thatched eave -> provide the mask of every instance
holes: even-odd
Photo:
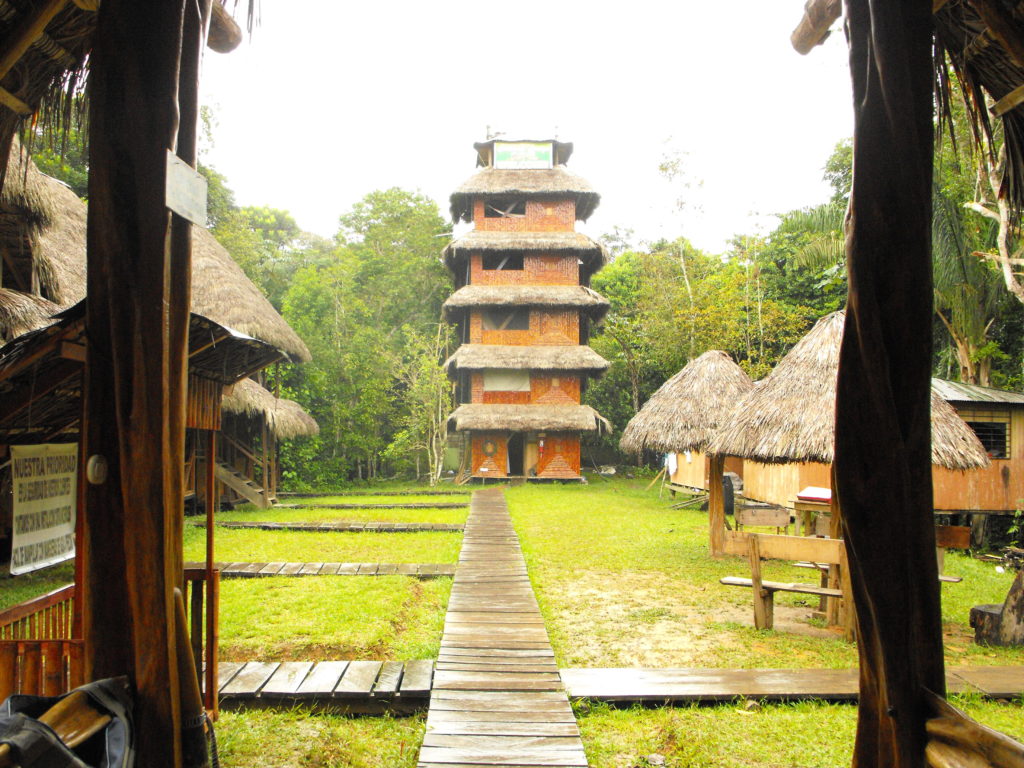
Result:
[[[539,170],[512,170],[487,168],[477,173],[461,185],[450,197],[450,213],[454,222],[473,222],[473,203],[476,198],[514,197],[532,199],[547,199],[570,198],[576,202],[576,219],[583,221],[588,220],[600,202],[600,196],[584,179],[568,171],[560,164],[551,169]]]
[[[609,301],[593,290],[583,286],[489,285],[466,285],[456,291],[443,305],[444,319],[450,319],[468,309],[477,308],[523,306],[581,309],[594,321],[604,317],[610,306]]]
[[[606,371],[610,364],[590,347],[582,345],[549,345],[545,346],[464,344],[444,363],[451,376],[460,371],[508,370],[568,371],[597,376]]]
[[[453,241],[443,251],[446,267],[456,274],[473,252],[527,252],[554,253],[562,255],[575,255],[581,262],[586,273],[591,275],[608,263],[608,253],[603,245],[579,232],[510,232],[474,230]]]
[[[449,418],[449,426],[457,431],[552,431],[591,432],[611,431],[611,424],[594,409],[585,405],[560,405],[556,406],[489,404],[463,404]]]
[[[646,450],[665,452],[703,451],[721,427],[726,423],[738,404],[753,388],[754,384],[743,370],[724,352],[713,350],[705,353],[690,362],[656,391],[627,425],[620,441],[620,448],[628,453],[639,454]]]
[[[0,342],[5,343],[21,335],[44,327],[54,322],[52,316],[59,311],[59,307],[54,303],[40,297],[0,287]]]
[[[262,420],[272,435],[278,440],[288,440],[300,437],[313,436],[319,433],[319,427],[316,421],[297,403],[291,400],[276,397],[253,379],[247,378],[236,383],[222,399],[222,409],[226,413]]]

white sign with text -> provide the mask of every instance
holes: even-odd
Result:
[[[75,554],[75,532],[77,485],[78,445],[73,443],[11,446],[11,467],[13,483],[13,523],[12,552],[10,572],[14,575],[26,573],[73,558]]]

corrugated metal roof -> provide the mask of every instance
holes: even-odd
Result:
[[[992,388],[953,382],[932,377],[932,387],[946,402],[983,402],[1013,404],[1024,404],[1024,393],[1005,391]]]

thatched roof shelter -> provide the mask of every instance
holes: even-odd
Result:
[[[831,463],[834,457],[836,383],[845,312],[839,311],[820,319],[812,329],[737,406],[733,416],[711,442],[708,448],[710,453],[738,456],[765,463],[812,462]],[[931,400],[932,440],[932,462],[950,469],[965,470],[989,466],[988,457],[974,433],[933,390]]]
[[[22,334],[44,327],[52,322],[52,315],[61,309],[55,304],[38,296],[0,287],[0,343],[5,343]]]
[[[568,171],[560,164],[551,169],[523,171],[506,169],[484,168],[461,185],[450,197],[450,212],[454,222],[471,222],[473,217],[472,206],[474,197],[500,197],[513,195],[517,197],[534,198],[572,197],[576,202],[576,218],[585,222],[599,205],[600,197],[587,181]]]
[[[450,374],[460,371],[476,371],[488,369],[501,369],[586,372],[592,375],[600,375],[611,365],[590,347],[579,345],[559,345],[543,346],[464,344],[444,363]]]
[[[649,399],[627,425],[620,441],[622,451],[638,454],[645,450],[669,452],[703,451],[720,428],[726,423],[738,404],[753,388],[754,384],[747,374],[723,351],[710,350],[691,361],[681,370],[665,382]]]
[[[443,253],[446,266],[456,273],[472,252],[480,251],[495,252],[555,252],[561,254],[574,254],[579,258],[587,275],[592,274],[607,264],[609,254],[603,245],[581,233],[572,231],[544,232],[513,232],[482,230],[473,230],[448,244]]]
[[[610,306],[609,301],[588,287],[580,285],[553,286],[527,285],[467,285],[460,288],[444,302],[443,311],[446,320],[470,308],[485,307],[517,307],[524,306],[580,309],[594,321],[604,317]]]
[[[40,172],[16,144],[12,149],[10,170],[0,200],[3,206],[0,216],[0,246],[6,246],[9,253],[24,253],[25,272],[30,275],[34,258],[42,294],[64,308],[81,300],[85,294],[86,238],[87,206],[65,184]],[[308,348],[213,236],[203,227],[192,227],[192,311],[218,323],[275,346],[297,363],[311,360]]]
[[[270,433],[278,440],[286,440],[319,434],[319,427],[315,420],[297,403],[291,400],[276,397],[252,378],[245,378],[236,383],[229,394],[225,394],[222,400],[223,413],[257,418],[264,421]]]
[[[594,409],[585,405],[549,405],[463,404],[456,409],[449,418],[449,426],[459,431],[611,431],[611,424]]]

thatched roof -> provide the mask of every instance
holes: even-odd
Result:
[[[0,343],[5,343],[20,335],[46,326],[53,322],[51,316],[60,309],[56,304],[37,296],[0,287]]]
[[[812,329],[738,405],[731,419],[715,437],[707,449],[711,453],[739,456],[766,463],[811,462],[831,463],[834,456],[834,438],[836,383],[845,312],[839,311],[822,318]],[[932,462],[943,467],[962,470],[988,466],[988,457],[974,433],[936,393],[932,392]]]
[[[532,198],[545,198],[572,197],[576,202],[576,218],[585,222],[592,214],[601,200],[599,194],[582,178],[568,171],[560,164],[551,169],[539,170],[516,170],[485,168],[463,183],[450,197],[450,212],[454,222],[462,221],[471,222],[473,218],[473,200],[478,197],[492,198],[510,196]]]
[[[530,306],[541,307],[577,308],[582,310],[595,320],[602,318],[609,310],[609,301],[596,292],[586,286],[492,285],[466,285],[456,291],[443,305],[443,312],[446,319],[469,308],[480,307]]]
[[[1007,200],[1017,216],[1024,210],[1024,91],[1020,90],[1024,82],[1024,27],[1018,3],[1008,0],[980,3],[969,0],[945,0],[933,3],[935,27],[935,64],[939,106],[944,123],[949,123],[952,107],[948,61],[965,97],[976,142],[985,136],[990,140],[993,134],[992,116],[1001,117],[1007,155],[1007,166],[999,194]],[[842,3],[837,0],[808,0],[802,18],[791,39],[797,51],[805,55],[828,37],[830,27],[842,12]],[[988,98],[995,103],[989,108]]]
[[[739,402],[753,389],[754,384],[744,371],[724,352],[711,350],[691,361],[657,390],[627,425],[620,441],[622,451],[638,454],[645,450],[664,452],[702,451],[717,432],[726,422]]]
[[[38,267],[42,293],[64,308],[81,300],[85,295],[86,239],[87,206],[66,185],[38,171],[31,161],[19,173],[14,173],[21,154],[17,146],[12,151],[12,164],[0,202],[11,201],[11,213],[0,214],[0,245],[6,245],[9,252],[22,241],[26,260],[34,255]],[[273,345],[298,362],[311,360],[308,348],[213,236],[203,227],[193,226],[192,311],[223,325]],[[28,235],[20,235],[16,227],[18,218],[32,226]]]
[[[287,440],[319,434],[319,427],[315,420],[297,403],[291,400],[276,397],[253,379],[246,378],[238,382],[222,400],[222,408],[225,413],[235,414],[262,419],[271,433],[277,440]]]
[[[521,431],[611,431],[611,424],[594,409],[585,405],[518,405],[496,404],[465,404],[458,407],[449,418],[449,425],[457,431],[483,431],[498,430]]]
[[[465,235],[451,242],[443,251],[446,266],[454,272],[458,272],[462,264],[472,252],[484,251],[497,252],[544,252],[575,255],[582,263],[586,273],[593,274],[607,263],[608,255],[604,246],[581,233],[569,231],[561,232],[513,232],[472,230]]]
[[[544,346],[464,344],[444,363],[450,372],[495,369],[555,371],[572,371],[598,375],[606,371],[610,364],[590,347],[581,345],[558,345]]]

